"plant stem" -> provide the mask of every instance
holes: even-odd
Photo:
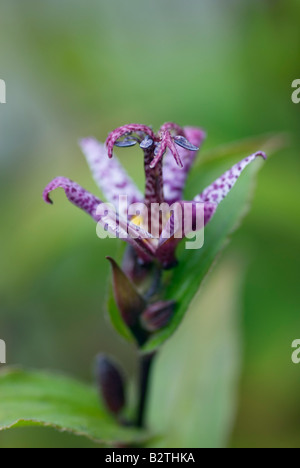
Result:
[[[146,410],[148,395],[150,378],[151,370],[154,358],[156,353],[149,354],[140,356],[140,366],[139,389],[139,399],[138,410],[137,415],[136,426],[140,428],[145,428],[145,422]]]

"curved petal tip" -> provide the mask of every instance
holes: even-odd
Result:
[[[265,160],[267,160],[267,156],[266,153],[265,153],[261,151],[262,152],[257,152],[255,156],[257,157],[261,157]]]

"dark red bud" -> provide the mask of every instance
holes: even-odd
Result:
[[[131,281],[112,258],[107,257],[111,264],[113,272],[113,279],[114,293],[115,299],[123,319],[129,328],[133,329],[136,325],[141,314],[146,308],[146,303],[142,296],[139,293]]]
[[[144,329],[148,331],[153,332],[159,330],[164,327],[168,324],[174,312],[175,306],[175,301],[160,301],[149,306],[143,313],[141,317],[141,323]]]
[[[96,374],[97,384],[103,399],[108,409],[113,413],[117,415],[121,412],[124,407],[125,403],[124,378],[119,368],[116,363],[104,354],[97,355],[96,366]]]

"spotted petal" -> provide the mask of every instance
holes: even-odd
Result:
[[[258,157],[262,157],[266,159],[265,153],[261,152],[257,152],[239,162],[239,163],[233,166],[230,170],[226,172],[219,178],[213,183],[205,189],[202,193],[195,197],[194,201],[199,202],[209,202],[214,203],[217,205],[225,198],[234,186],[238,179],[241,174],[246,167]]]
[[[165,268],[172,268],[176,263],[175,252],[178,245],[185,237],[204,228],[216,211],[217,205],[213,203],[205,202],[176,202],[170,209],[172,214],[163,229],[159,241],[158,248],[156,254]]]
[[[107,153],[107,149],[105,145],[100,143],[94,138],[86,138],[80,142],[82,150],[86,158],[93,175],[94,179],[108,201],[116,206],[118,205],[119,196],[123,195],[127,195],[128,204],[140,202],[143,200],[143,196],[121,165],[117,158],[109,159]]]
[[[164,182],[164,195],[167,202],[171,204],[182,199],[182,194],[188,174],[195,159],[197,154],[197,151],[190,151],[180,146],[177,150],[183,163],[183,168],[180,168],[176,163],[169,149],[165,155],[164,162],[163,174]],[[193,127],[184,127],[184,133],[186,138],[193,146],[200,147],[205,138],[205,133],[202,129]]]
[[[111,209],[99,199],[76,183],[64,177],[58,177],[48,184],[44,191],[43,197],[46,203],[52,204],[50,197],[50,193],[57,188],[63,188],[69,201],[90,215],[96,222],[101,224],[105,229],[117,238],[120,238],[132,245],[137,249],[142,258],[146,261],[151,259],[153,255],[153,249],[152,245],[149,241],[152,237],[149,233],[118,215],[115,210]],[[98,209],[103,205],[103,211]]]
[[[67,178],[61,177],[57,177],[51,182],[47,186],[44,191],[43,196],[45,202],[49,204],[53,204],[49,194],[54,190],[58,188],[63,188],[68,199],[72,203],[84,211],[91,216],[96,221],[100,220],[96,213],[97,209],[103,202],[99,199],[86,190],[76,183]]]
[[[189,202],[185,201],[175,203],[170,209],[171,213],[172,213],[168,221],[162,231],[159,242],[160,247],[170,240],[169,239],[174,237],[179,238],[188,235],[193,231],[202,229],[211,219],[214,214],[217,207],[216,203],[204,202]]]

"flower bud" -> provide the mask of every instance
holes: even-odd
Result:
[[[146,307],[146,303],[133,284],[113,259],[107,256],[107,258],[110,262],[112,268],[113,276],[113,281],[114,293],[115,299],[123,319],[126,324],[129,328],[133,329],[137,323],[139,317]]]
[[[147,341],[148,334],[144,328],[143,329],[140,323],[140,316],[147,306],[147,302],[140,294],[132,282],[112,258],[107,257],[111,264],[113,273],[113,287],[115,300],[123,321],[128,327],[140,347]]]
[[[108,357],[104,354],[97,355],[96,364],[96,374],[97,384],[103,399],[108,409],[117,416],[121,412],[124,407],[125,403],[125,399],[124,380],[123,376],[120,370],[116,364]]]
[[[164,327],[168,324],[173,314],[175,307],[175,301],[160,301],[153,304],[148,307],[143,313],[141,317],[141,323],[144,329],[150,332],[153,332],[159,330]]]

